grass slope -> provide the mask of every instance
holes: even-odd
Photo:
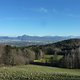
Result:
[[[27,66],[23,66],[9,67],[1,67],[0,70],[0,80],[80,80],[80,69],[67,69],[57,68],[53,67],[55,68],[43,66],[29,65],[25,65]]]

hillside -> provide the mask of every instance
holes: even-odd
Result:
[[[20,66],[10,67],[1,67],[0,70],[0,80],[80,80],[80,69],[76,69],[78,70],[74,69],[65,69],[52,67],[48,67],[44,66],[45,67],[42,66],[28,65],[24,66]]]
[[[72,47],[70,48],[75,47],[79,47],[80,45],[80,39],[70,39],[61,41],[51,44],[48,44],[44,46],[47,47],[49,46],[50,47],[55,47],[59,48],[64,47]]]
[[[56,63],[55,62],[57,63],[54,65],[59,66],[63,66],[69,68],[80,68],[80,39],[68,39],[70,40],[66,40],[51,44],[45,45],[46,46],[41,45],[43,46],[32,47],[33,50],[37,50],[37,51],[39,55],[40,50],[42,50],[41,54],[42,53],[45,55],[42,55],[42,58],[46,55],[50,56],[49,55],[51,56],[48,61],[51,60],[52,63]],[[59,59],[61,60],[58,60],[59,55],[60,56],[63,56]],[[50,55],[55,55],[53,57]]]
[[[0,64],[3,65],[10,65],[15,66],[13,65],[28,64],[34,62],[34,60],[41,60],[38,62],[47,63],[48,63],[57,67],[61,67],[74,68],[80,68],[80,39],[68,39],[70,40],[66,40],[51,44],[45,45],[40,45],[39,47],[39,45],[23,47],[19,47],[6,45],[1,45],[0,48]]]

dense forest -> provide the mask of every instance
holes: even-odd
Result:
[[[55,66],[67,68],[80,68],[80,39],[68,39],[70,40],[66,40],[51,44],[43,45],[28,46],[26,47],[19,47],[7,45],[0,45],[0,65],[2,66],[6,65],[10,65],[12,66],[26,64],[24,65],[31,63],[33,63],[35,61],[40,61],[40,63],[48,63]]]

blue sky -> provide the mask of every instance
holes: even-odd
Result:
[[[56,36],[54,35],[66,36],[73,35],[80,36],[80,0],[0,0],[0,36],[16,36],[26,34],[26,35],[39,36]]]

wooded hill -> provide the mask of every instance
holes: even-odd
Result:
[[[43,60],[41,59],[45,60],[45,63],[49,63],[57,65],[58,67],[73,68],[80,68],[80,39],[68,39],[70,40],[66,40],[51,44],[45,45],[40,45],[39,47],[39,45],[24,47],[16,47],[12,46],[14,47],[7,45],[0,45],[0,64],[3,65],[13,65],[11,66],[18,65],[27,64],[33,62],[35,61],[33,60]],[[45,57],[45,55],[52,56],[47,60]],[[59,59],[58,60],[58,56],[63,56]]]

